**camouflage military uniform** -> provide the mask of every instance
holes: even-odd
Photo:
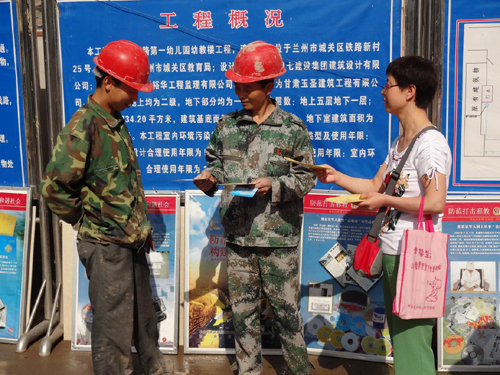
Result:
[[[95,374],[131,374],[133,370],[130,349],[133,338],[143,370],[146,374],[165,374],[168,369],[157,347],[158,335],[156,314],[154,309],[146,255],[142,249],[151,231],[151,226],[147,218],[147,208],[137,160],[128,131],[121,115],[114,117],[89,97],[88,103],[76,111],[59,135],[40,187],[41,192],[51,210],[63,220],[71,224],[81,223],[78,235],[78,253],[90,279],[89,295],[94,315],[92,330],[92,354]]]
[[[231,195],[231,188],[226,187],[222,193],[221,204],[221,218],[227,241],[242,246],[273,247],[293,247],[299,244],[303,209],[303,198],[315,185],[315,177],[307,168],[287,161],[283,157],[288,157],[307,163],[313,163],[313,152],[307,128],[299,118],[276,107],[274,111],[260,126],[254,122],[250,113],[244,110],[226,115],[221,119],[212,135],[209,145],[205,152],[208,165],[206,169],[220,182],[250,182],[259,177],[268,177],[272,181],[272,196],[248,198]]]
[[[269,177],[273,186],[269,195],[246,198],[231,195],[232,187],[226,187],[222,193],[221,206],[221,218],[227,243],[228,273],[229,290],[235,328],[237,361],[240,375],[261,374],[260,300],[262,291],[273,309],[273,327],[280,337],[284,356],[291,374],[298,375],[309,374],[309,364],[303,334],[303,327],[300,310],[299,253],[298,249],[303,211],[303,197],[315,186],[315,177],[308,169],[286,161],[283,157],[289,157],[302,162],[313,163],[313,152],[308,132],[304,123],[297,117],[280,109],[277,105],[272,114],[260,125],[255,123],[250,113],[244,110],[226,115],[219,121],[205,152],[208,164],[206,169],[220,182],[249,182],[260,177]]]
[[[116,119],[90,98],[88,104],[79,109],[60,133],[53,151],[52,157],[46,168],[46,172],[41,185],[41,191],[48,204],[49,208],[63,220],[73,225],[81,221],[78,239],[105,244],[112,243],[137,249],[143,246],[151,231],[151,226],[147,218],[147,211],[138,163],[127,128],[122,118]]]

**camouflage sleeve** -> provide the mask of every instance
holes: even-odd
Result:
[[[291,163],[290,173],[272,180],[272,196],[271,200],[273,204],[290,201],[299,200],[312,190],[317,181],[313,173],[306,167]],[[310,164],[314,164],[313,150],[307,129],[304,127],[297,135],[294,144],[294,153],[292,157],[295,160]]]
[[[223,125],[220,121],[216,128],[213,132],[210,139],[209,144],[205,151],[205,155],[207,163],[205,170],[212,174],[219,182],[224,182],[223,161],[223,148],[221,138],[220,139],[219,127]]]
[[[40,185],[40,192],[45,199],[51,211],[61,218],[64,221],[72,225],[76,224],[83,214],[82,202],[80,198],[81,183],[85,175],[85,168],[87,156],[89,149],[89,143],[70,133],[66,126],[58,136],[51,158],[46,168],[45,174]]]

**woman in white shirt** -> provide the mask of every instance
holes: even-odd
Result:
[[[386,177],[395,169],[415,135],[431,124],[427,117],[426,110],[433,98],[438,86],[438,78],[432,62],[417,56],[408,56],[395,59],[386,69],[387,83],[382,91],[383,101],[387,112],[398,117],[403,131],[392,144],[389,154],[373,179],[364,179],[348,176],[327,165],[327,170],[312,170],[323,183],[333,183],[352,193],[361,193],[364,199],[358,206],[370,209],[376,209],[385,206],[390,208],[380,234],[384,276],[384,295],[387,320],[392,341],[395,371],[396,375],[435,375],[434,356],[431,346],[434,319],[424,319],[404,320],[392,314],[392,305],[395,295],[402,236],[404,229],[417,229],[417,218],[421,197],[425,195],[424,208],[424,215],[432,215],[435,231],[441,231],[441,221],[445,207],[447,187],[451,168],[451,152],[444,136],[438,131],[430,130],[422,134],[417,140],[401,173],[394,195],[384,195]]]
[[[468,262],[465,269],[462,273],[462,277],[460,282],[461,286],[460,290],[471,291],[479,290],[481,283],[481,279],[479,271],[477,271],[475,267],[474,262]]]

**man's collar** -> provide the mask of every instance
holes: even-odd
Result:
[[[283,112],[279,106],[276,102],[275,99],[271,98],[272,102],[275,106],[275,108],[273,111],[260,125],[279,126],[283,125]],[[241,119],[243,120],[254,121],[253,117],[251,112],[243,109],[240,113]]]
[[[275,101],[276,100],[272,99],[274,106],[275,104],[275,108],[274,110],[267,119],[264,120],[262,124],[273,126],[281,126],[283,123],[283,112],[279,106]]]
[[[101,118],[105,120],[108,125],[112,128],[114,128],[124,122],[123,118],[119,112],[117,114],[118,119],[113,116],[108,112],[92,98],[92,95],[89,95],[88,100],[88,104],[91,109],[98,114]]]

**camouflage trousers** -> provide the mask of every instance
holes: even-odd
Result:
[[[304,375],[309,374],[309,365],[304,336],[302,319],[300,313],[299,251],[297,247],[277,248],[249,247],[243,247],[227,242],[227,263],[229,295],[232,309],[236,343],[236,353],[239,375],[260,375],[262,368],[260,315],[261,297],[266,297],[272,309],[273,315],[273,328],[280,338],[284,358],[288,366],[289,373],[295,375]]]
[[[114,244],[105,245],[83,241],[77,243],[79,257],[85,268],[89,281],[89,296],[94,316],[92,327],[92,356],[95,375],[129,375],[133,373],[131,346],[133,340],[139,359],[143,373],[149,375],[171,374],[171,365],[166,362],[157,346],[158,338],[157,318],[153,303],[152,292],[149,278],[150,272],[144,250],[133,250]]]

